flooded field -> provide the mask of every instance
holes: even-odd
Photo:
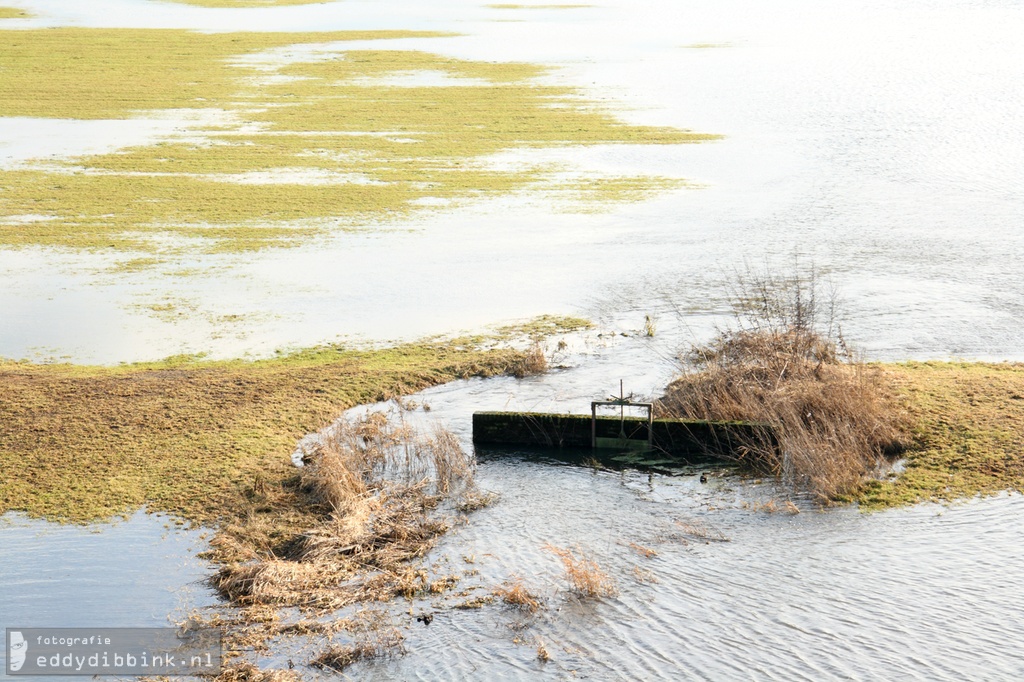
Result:
[[[444,35],[395,37],[387,49],[435,54],[425,72],[397,74],[376,88],[450,87],[454,78],[437,64],[518,62],[549,67],[535,82],[575,92],[633,126],[665,127],[723,136],[698,144],[595,143],[496,148],[473,160],[493,183],[477,193],[438,191],[414,182],[413,211],[316,228],[285,249],[209,252],[180,235],[144,249],[101,250],[34,243],[0,250],[0,357],[114,363],[201,352],[215,357],[260,356],[340,339],[378,342],[479,328],[544,313],[584,314],[597,328],[567,337],[547,376],[460,381],[413,396],[432,409],[415,417],[444,420],[469,447],[471,412],[489,409],[586,411],[625,379],[627,391],[654,397],[670,378],[678,346],[705,338],[723,318],[735,270],[812,262],[838,286],[844,302],[844,331],[871,359],[948,358],[1023,359],[1024,231],[1023,83],[1024,11],[1018,3],[981,0],[837,3],[789,0],[767,7],[740,0],[612,2],[574,7],[359,1],[251,9],[212,9],[170,2],[10,0],[0,28],[72,27],[222,31],[431,31]],[[457,572],[482,595],[516,574],[541,596],[544,608],[528,617],[495,604],[461,611],[452,597],[387,607],[406,636],[407,655],[351,668],[357,679],[766,679],[1014,680],[1023,678],[1024,609],[1016,593],[1024,580],[1024,498],[1014,495],[868,514],[849,508],[821,511],[773,485],[716,471],[701,485],[695,471],[682,476],[603,470],[544,461],[534,453],[480,452],[479,482],[501,497],[448,535],[428,557],[438,572]],[[200,531],[182,531],[166,519],[141,515],[98,528],[59,527],[9,514],[0,521],[0,611],[9,625],[159,625],[215,598],[201,581],[212,569],[192,557],[206,546]],[[128,148],[151,161],[156,143],[184,143],[238,121],[214,110],[168,110],[127,120],[0,117],[0,173],[104,156],[107,171]],[[547,545],[583,547],[616,582],[619,596],[590,601],[573,598]],[[580,200],[581,178],[668,178],[643,196],[624,191]],[[353,183],[327,174],[254,176],[238,171],[254,184]],[[259,661],[281,669],[292,658],[307,678],[309,652],[281,646]],[[40,215],[4,215],[2,230],[41,223]],[[653,339],[639,334],[647,314],[658,323]],[[341,52],[379,47],[379,41],[355,41]],[[436,617],[426,628],[413,617],[427,611]],[[506,172],[530,182],[493,181]]]
[[[488,160],[494,167],[561,168],[562,180],[588,175],[626,177],[652,173],[689,183],[640,203],[611,204],[595,211],[539,186],[444,207],[444,195],[421,212],[392,222],[374,220],[289,249],[218,255],[170,249],[151,265],[152,253],[105,254],[29,249],[0,253],[0,303],[8,321],[0,331],[0,355],[112,362],[199,351],[227,357],[331,340],[413,338],[550,312],[591,312],[608,307],[643,318],[655,288],[670,287],[697,324],[706,312],[719,309],[723,284],[743,262],[787,261],[798,251],[830,272],[849,300],[848,334],[876,357],[1022,357],[1018,340],[1022,200],[1019,184],[1022,88],[1014,65],[1022,60],[1020,7],[992,2],[819,3],[794,0],[762,9],[743,2],[607,4],[570,9],[500,9],[469,2],[446,2],[426,9],[413,3],[350,2],[245,10],[220,10],[135,0],[82,4],[30,2],[33,18],[7,21],[11,27],[62,25],[257,30],[420,30],[457,32],[460,36],[392,39],[388,48],[418,50],[465,60],[527,62],[555,67],[539,82],[576,89],[629,123],[675,127],[725,136],[722,140],[696,145],[604,145],[503,151]],[[150,141],[185,139],[210,122],[194,111],[169,134],[166,117],[114,126],[68,121],[0,123],[0,156],[5,167],[43,158],[92,154]],[[637,291],[627,307],[614,303],[624,285]],[[24,141],[39,138],[35,155]]]

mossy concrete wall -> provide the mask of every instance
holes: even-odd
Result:
[[[524,412],[476,412],[473,416],[473,440],[476,444],[565,448],[591,448],[591,417],[587,415],[557,414]],[[681,457],[702,456],[737,457],[737,449],[746,443],[771,436],[770,426],[754,423],[697,421],[674,419],[655,419],[651,425],[653,449]],[[647,440],[647,419],[632,417],[626,418],[598,416],[596,430],[598,438],[616,438],[620,433],[620,427],[628,439]]]

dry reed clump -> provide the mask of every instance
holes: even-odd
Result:
[[[549,364],[546,356],[539,342],[535,342],[530,348],[513,362],[509,369],[512,374],[518,378],[542,374],[548,370]]]
[[[541,609],[541,603],[537,595],[529,590],[521,577],[513,576],[501,586],[496,588],[492,592],[493,596],[501,599],[507,606],[533,613]]]
[[[544,549],[553,553],[561,560],[565,570],[566,576],[573,592],[582,597],[612,597],[619,594],[614,580],[600,569],[596,562],[591,559],[579,548],[574,551],[567,548],[561,548],[550,545],[545,545]]]
[[[221,673],[215,678],[213,682],[297,682],[302,679],[298,672],[291,670],[263,670],[250,663],[240,662],[222,669]]]
[[[835,322],[835,293],[823,298],[820,285],[813,269],[808,276],[784,279],[766,275],[741,277],[739,292],[735,295],[736,326],[722,331],[707,345],[693,347],[684,355],[682,374],[670,384],[659,404],[660,415],[714,421],[743,420],[767,425],[736,448],[732,454],[742,463],[766,471],[812,493],[821,502],[838,499],[855,491],[885,456],[899,451],[910,443],[905,412],[896,401],[881,372],[855,359]]]
[[[332,646],[311,661],[310,665],[326,670],[341,672],[354,663],[360,660],[384,658],[405,653],[404,636],[397,628],[390,628],[370,631],[351,644],[339,646]]]
[[[551,658],[550,654],[543,641],[538,638],[537,643],[537,658],[540,662],[544,663],[548,662]]]
[[[331,632],[335,627],[310,623],[283,625],[265,615],[264,607],[296,607],[317,612],[331,611],[356,603],[442,592],[455,584],[450,578],[429,582],[427,571],[415,563],[449,527],[448,520],[434,512],[443,499],[473,489],[474,460],[460,448],[457,438],[439,426],[424,436],[398,416],[373,412],[360,419],[341,423],[306,455],[294,497],[304,508],[297,518],[307,520],[306,528],[278,546],[250,547],[250,554],[234,553],[249,559],[222,566],[211,582],[221,595],[254,617],[237,619],[238,629],[248,645],[258,649],[259,640],[282,634],[307,634]],[[339,669],[348,661],[394,649],[395,638],[386,633],[369,635],[352,646],[327,652],[321,662],[327,667]],[[248,537],[263,537],[243,527],[230,537],[243,546]],[[264,522],[257,514],[250,520],[255,526]]]

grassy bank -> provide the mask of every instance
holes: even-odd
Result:
[[[0,363],[0,513],[12,510],[61,521],[84,522],[132,512],[141,506],[205,524],[250,513],[255,492],[287,489],[295,473],[289,458],[299,438],[328,424],[346,408],[406,394],[458,378],[521,372],[531,361],[530,353],[506,349],[483,350],[479,340],[404,345],[380,350],[315,349],[268,360],[213,362],[185,360],[107,367]]]
[[[913,443],[904,454],[907,468],[894,480],[868,482],[854,499],[869,510],[929,500],[946,501],[1009,490],[1024,493],[1024,363],[928,363],[884,364],[882,369],[900,395],[911,418]]]

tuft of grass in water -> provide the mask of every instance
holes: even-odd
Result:
[[[533,613],[541,609],[541,603],[537,595],[528,589],[521,577],[513,576],[501,586],[494,589],[492,595],[502,600],[507,606]]]
[[[127,119],[167,110],[217,114],[209,123],[151,145],[0,171],[0,246],[57,246],[82,249],[238,251],[293,246],[333,231],[359,229],[428,209],[421,202],[459,202],[522,190],[558,190],[590,206],[634,200],[681,185],[677,179],[648,176],[560,181],[552,168],[505,170],[489,167],[487,158],[501,151],[525,148],[603,144],[681,144],[718,138],[677,129],[627,125],[565,87],[540,84],[545,69],[531,64],[470,62],[418,51],[346,49],[347,41],[440,36],[429,32],[240,33],[208,34],[177,30],[59,28],[0,32],[0,60],[6,67],[0,85],[0,115],[88,119]],[[287,60],[273,54],[282,47],[309,45],[309,56]]]
[[[542,374],[548,370],[549,364],[546,356],[539,342],[536,342],[523,354],[520,361],[512,369],[513,376],[520,378]]]
[[[629,542],[628,546],[640,555],[646,558],[652,558],[658,555],[657,551],[649,547],[644,546],[634,542]]]
[[[360,660],[368,660],[385,658],[405,653],[404,636],[398,628],[391,628],[384,630],[378,630],[360,638],[351,644],[342,646],[333,646],[316,657],[310,662],[312,666],[335,672],[343,672],[347,667]]]
[[[556,555],[561,561],[565,570],[566,578],[570,585],[571,590],[580,597],[612,597],[617,595],[618,591],[614,580],[600,569],[596,562],[591,559],[579,548],[574,549],[556,547],[551,545],[545,545],[544,549]]]
[[[213,682],[299,682],[302,678],[300,674],[293,670],[264,670],[251,663],[245,662],[237,662],[224,667],[219,675],[215,678]]]
[[[30,13],[18,8],[8,7],[0,7],[0,19],[7,19],[26,18],[32,16]]]

